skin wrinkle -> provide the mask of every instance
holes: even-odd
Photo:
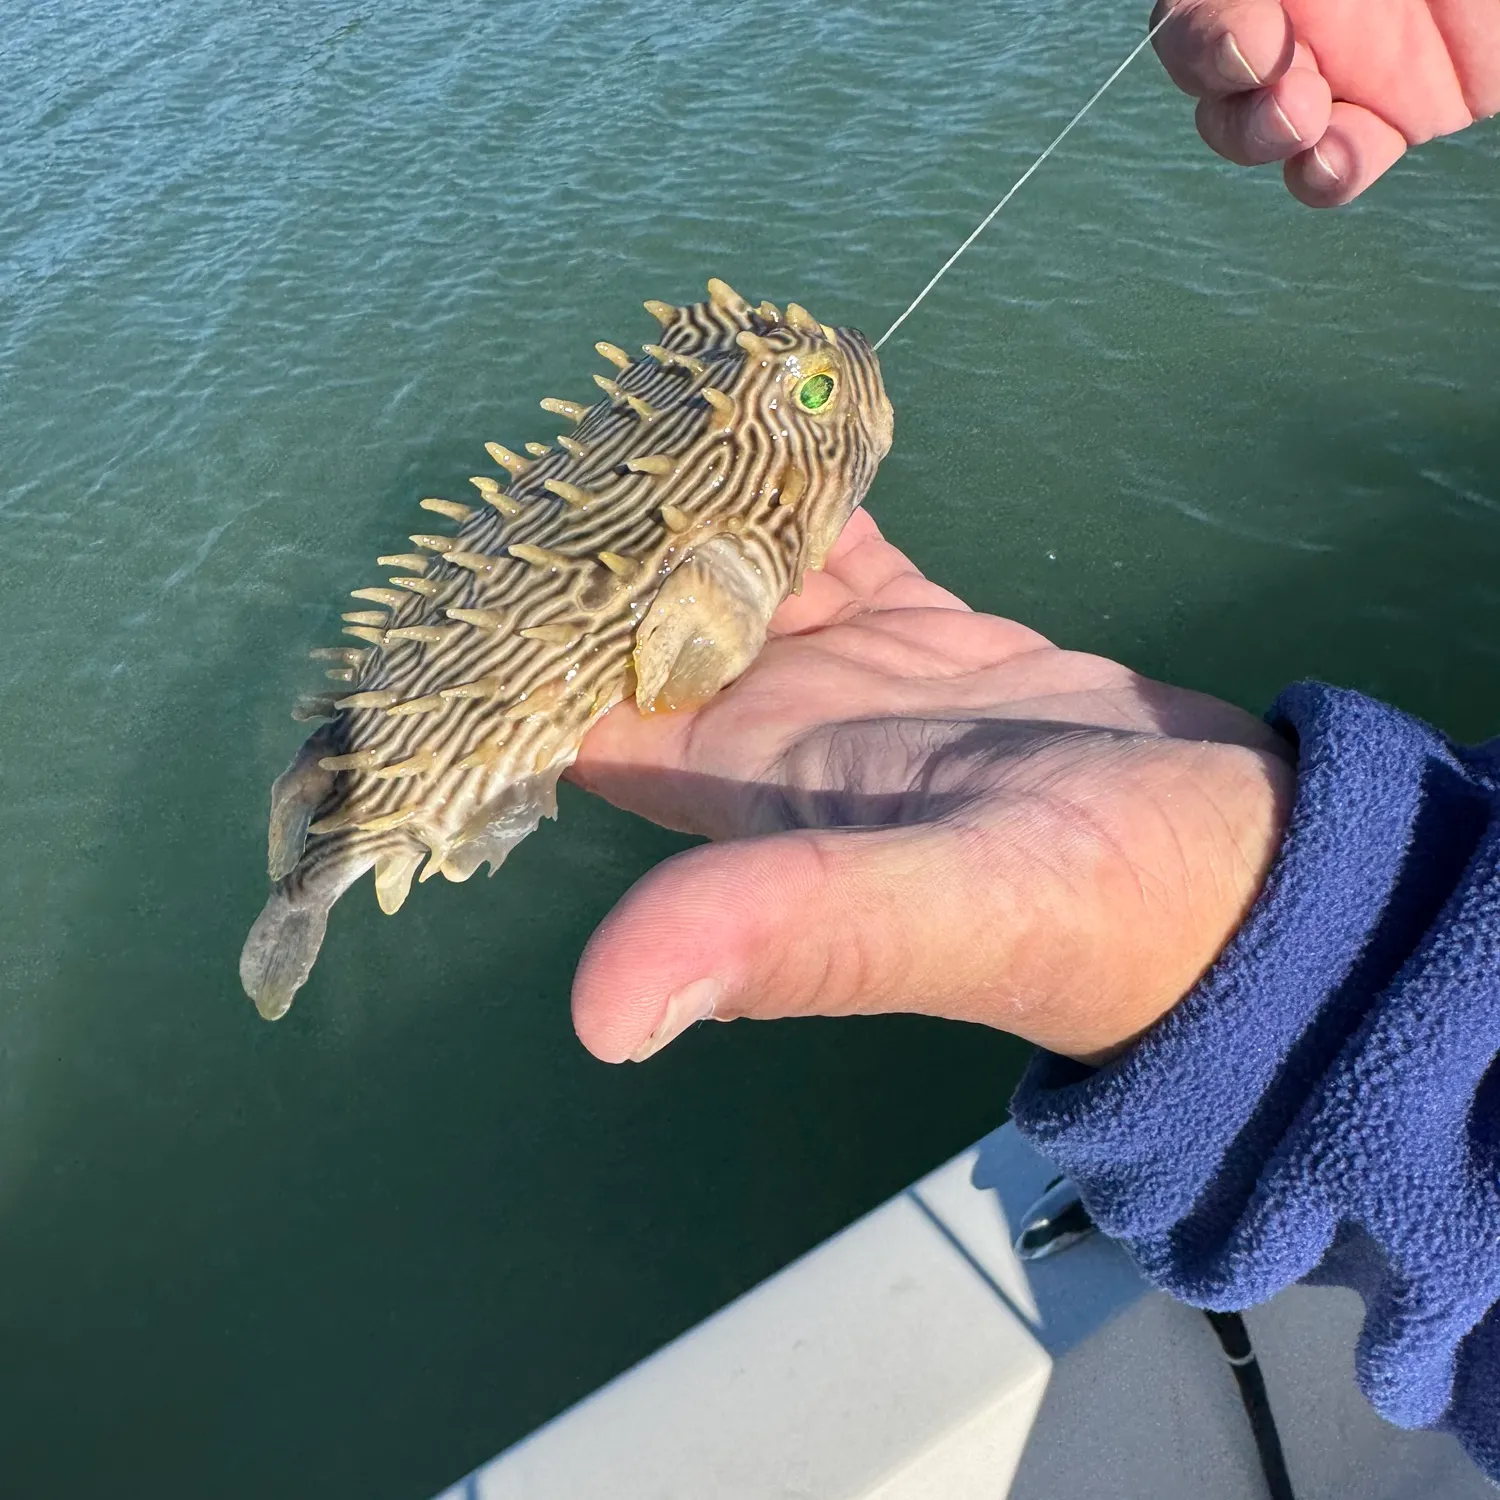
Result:
[[[681,740],[678,754],[684,765],[695,765],[710,758],[703,754],[703,747],[700,740],[706,720],[702,715],[694,714],[688,717],[685,730],[681,730]],[[668,721],[674,729],[681,727],[682,715],[672,715]]]
[[[948,810],[938,812],[936,821],[957,821],[960,813],[972,807],[986,789],[981,776],[976,769],[968,778],[961,780],[951,793],[961,799]],[[923,806],[936,800],[940,794],[935,786],[943,766],[935,755],[920,769],[918,783]]]
[[[895,640],[880,631],[872,642],[865,666],[887,677],[894,683],[900,683],[913,676],[930,677],[930,667],[920,659],[923,653],[913,650],[907,643]]]
[[[823,949],[821,973],[809,993],[812,1000],[822,995],[834,994],[838,997],[834,1009],[841,1013],[849,1013],[856,1003],[856,997],[871,993],[870,980],[873,968],[862,938],[866,930],[862,924],[852,921],[835,928],[837,940]],[[828,851],[816,842],[812,847],[816,862],[821,866],[821,884],[826,884],[835,894],[834,906],[840,911],[858,915],[857,890],[852,891],[840,865],[836,867]],[[891,975],[890,961],[880,965],[881,974]],[[827,1013],[826,1009],[815,1010],[810,1006],[800,1014]],[[889,931],[881,928],[881,938],[889,940]],[[834,985],[834,975],[840,976],[841,983]],[[904,968],[910,969],[910,954]]]
[[[1241,823],[1231,821],[1226,811],[1215,799],[1209,802],[1229,843],[1230,856],[1238,865],[1238,877],[1227,881],[1222,878],[1217,863],[1211,863],[1208,868],[1215,882],[1215,894],[1221,899],[1235,891],[1243,890],[1257,872],[1257,863],[1246,846],[1244,829]]]
[[[1245,832],[1242,821],[1231,821],[1222,803],[1216,798],[1203,799],[1203,805],[1223,834],[1223,839],[1214,841],[1212,846],[1217,856],[1206,863],[1203,874],[1211,887],[1210,912],[1219,910],[1239,892],[1258,884],[1262,872],[1257,861],[1251,858],[1245,846]],[[1190,914],[1197,915],[1203,906],[1201,882],[1187,878],[1183,884],[1184,901]],[[1178,826],[1168,819],[1168,827],[1177,849],[1181,868],[1185,873],[1193,870],[1191,851],[1183,842]],[[1238,869],[1238,876],[1228,876],[1221,859],[1230,860]],[[1204,966],[1204,973],[1217,957],[1216,952]],[[1250,903],[1246,902],[1241,910],[1248,910]]]
[[[1163,819],[1172,844],[1179,868],[1185,872],[1191,869],[1191,855],[1181,836],[1180,832],[1171,819]],[[1181,882],[1185,907],[1190,917],[1196,916],[1199,903],[1195,901],[1195,883],[1189,878]],[[1211,863],[1207,874],[1215,892],[1222,895],[1221,887]],[[1163,901],[1163,906],[1167,907],[1171,903]]]
[[[1465,97],[1447,37],[1428,3],[1397,6],[1392,0],[1380,0],[1384,10],[1405,33],[1372,60],[1375,71],[1373,86],[1369,74],[1350,72],[1331,49],[1324,54],[1326,65],[1318,68],[1331,87],[1335,99],[1360,105],[1397,131],[1412,145],[1472,123],[1473,115],[1466,106],[1464,119],[1449,112],[1423,120],[1415,113],[1396,118],[1372,106],[1372,97],[1401,98],[1403,90],[1391,87],[1388,78],[1400,68],[1440,66],[1443,78],[1430,80],[1431,85],[1450,84],[1452,93]],[[1369,0],[1321,0],[1315,7],[1304,0],[1286,0],[1285,13],[1291,24],[1283,53],[1272,65],[1263,68],[1263,77],[1279,80],[1296,61],[1290,45],[1294,39],[1305,44],[1311,20],[1316,17],[1315,35],[1352,33],[1355,28],[1369,26]],[[1216,23],[1194,39],[1206,57],[1218,38],[1232,27],[1236,11],[1245,12],[1253,7],[1203,3],[1178,8],[1214,17]],[[1419,91],[1425,108],[1442,95],[1438,86]],[[1224,98],[1227,82],[1212,90]],[[1216,24],[1221,15],[1229,16],[1229,25]]]
[[[1189,915],[1196,918],[1203,904],[1201,885],[1205,880],[1215,901],[1222,902],[1227,890],[1217,860],[1211,860],[1206,864],[1202,881],[1185,880],[1183,890],[1185,905]],[[1207,804],[1210,815],[1238,854],[1237,840],[1227,818],[1217,801],[1211,800]],[[1190,852],[1174,827],[1172,835],[1181,868],[1186,872],[1192,869]]]
[[[852,922],[841,930],[842,941],[830,947],[830,967],[839,969],[844,978],[841,994],[841,1007],[846,1013],[857,1009],[860,996],[881,993],[872,983],[876,968],[872,954],[860,936],[867,930],[862,923]],[[903,982],[912,968],[912,955],[908,946],[899,958],[894,953],[882,953],[884,961],[878,965],[879,971],[887,983],[893,977]],[[891,943],[893,935],[888,927],[881,927],[882,948]],[[839,909],[859,913],[853,901],[842,901],[838,903]],[[837,951],[842,953],[843,961],[840,965],[834,956]],[[898,983],[897,988],[905,988],[904,983]],[[847,880],[842,883],[847,891]]]
[[[1135,885],[1143,910],[1149,916],[1153,904],[1165,911],[1173,910],[1178,891],[1186,898],[1193,890],[1192,881],[1177,881],[1165,875],[1153,880],[1145,867],[1133,860],[1110,831],[1099,824],[1089,811],[1084,801],[1075,796],[1051,793],[1044,788],[1032,791],[1032,801],[1061,816],[1061,820],[1086,833],[1086,842],[1107,850],[1114,856],[1115,868],[1126,871]],[[1175,823],[1164,816],[1161,820],[1176,856],[1176,863],[1184,873],[1192,869],[1192,862]],[[1091,892],[1073,879],[1064,882],[1073,901],[1086,907]],[[1196,972],[1188,976],[1188,983],[1195,982],[1218,955],[1216,950],[1207,955]],[[1098,1061],[1111,1054],[1109,1048],[1092,1055],[1090,1060]],[[1153,796],[1140,799],[1140,803],[1157,807]],[[1053,875],[1061,874],[1055,861],[1049,861]],[[1222,811],[1215,806],[1213,812],[1223,822]],[[1219,884],[1215,871],[1211,881],[1217,890]],[[1051,836],[1051,847],[1056,850],[1056,836]]]
[[[936,757],[930,757],[925,760],[918,760],[914,785],[910,789],[919,799],[918,805],[925,808],[935,795],[935,786],[940,768]],[[903,722],[897,726],[895,732],[899,735],[914,728]],[[909,754],[916,755],[918,751],[917,744],[907,744],[906,748]]]
[[[1186,767],[1167,786],[1160,786],[1149,784],[1142,788],[1138,805],[1149,808],[1156,817],[1156,821],[1165,832],[1177,867],[1184,871],[1191,869],[1191,862],[1179,829],[1162,804],[1172,802],[1175,792],[1184,788],[1191,790],[1193,783],[1191,769]],[[1160,892],[1166,891],[1172,882],[1163,875],[1157,882]],[[1180,884],[1185,896],[1192,890],[1192,880],[1183,880]],[[1170,901],[1163,900],[1163,908],[1171,906]],[[1126,853],[1122,847],[1120,852],[1123,859]]]
[[[839,948],[858,948],[857,925],[850,923],[834,929],[837,941],[821,947],[818,977],[815,982],[804,990],[804,1003],[798,1005],[795,1013],[805,1016],[816,1013],[816,1002],[822,996],[837,996],[830,1009],[836,1013],[848,1013],[851,989],[847,983],[837,986],[833,983],[835,974],[845,974],[850,967],[847,956],[840,962]],[[837,872],[830,852],[821,843],[814,841],[809,846],[813,861],[819,868],[818,886],[830,890],[834,896],[834,906],[841,911],[847,909],[847,887],[841,872]],[[854,969],[859,972],[863,968],[856,951]],[[862,993],[858,988],[853,988],[852,994]]]
[[[1086,808],[1081,799],[1058,797],[1052,799],[1053,810],[1063,815],[1063,820],[1081,827],[1092,836],[1094,842],[1114,855],[1121,867],[1128,871],[1141,899],[1142,907],[1149,910],[1151,899],[1148,889],[1148,871],[1137,861],[1132,859],[1113,831]],[[1164,909],[1169,903],[1161,900]]]
[[[924,676],[941,680],[959,680],[971,675],[970,670],[961,664],[949,662],[935,649],[914,643],[892,634],[888,635],[882,630],[882,635],[891,642],[893,670],[902,673],[919,672]]]
[[[963,664],[946,662],[935,649],[914,647],[912,643],[882,629],[878,621],[874,628],[879,632],[877,644],[878,653],[872,657],[868,650],[860,650],[859,657],[862,666],[884,672],[895,681],[914,675],[941,680],[960,680],[970,674]],[[832,648],[828,653],[842,662],[851,660],[851,653],[840,650],[839,625],[835,624],[824,644]],[[861,646],[870,639],[867,631],[857,642]]]
[[[966,662],[953,660],[928,638],[913,638],[906,622],[892,619],[888,614],[872,616],[869,624],[885,638],[900,643],[930,674],[943,679],[960,678],[972,674],[976,668]]]
[[[1019,896],[1014,883],[999,876],[994,855],[995,829],[958,822],[952,828],[953,838],[961,854],[975,854],[974,864],[984,869],[989,902],[1012,914],[1024,911],[1032,904],[1028,896]],[[1012,976],[1018,965],[986,963],[975,946],[966,948],[963,993],[974,995],[983,1011],[998,1001],[1014,1016],[1026,1014],[1028,1001],[1016,987]],[[984,1013],[974,1014],[974,1005],[955,1006],[952,988],[936,983],[932,971],[924,971],[925,986],[931,999],[933,1013],[950,1015],[957,1019],[993,1024]],[[1012,915],[1009,925],[999,924],[1006,935],[1004,946],[1012,956],[1028,935]]]

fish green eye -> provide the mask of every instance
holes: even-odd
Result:
[[[809,376],[801,382],[796,391],[797,402],[806,410],[817,411],[827,406],[833,395],[835,384],[834,376],[826,373],[820,373]]]

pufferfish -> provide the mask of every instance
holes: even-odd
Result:
[[[272,786],[269,840],[270,895],[241,952],[240,978],[263,1018],[283,1016],[314,965],[334,901],[371,868],[381,910],[396,913],[416,877],[466,881],[483,862],[493,871],[544,816],[556,817],[556,785],[593,722],[631,695],[642,714],[696,707],[741,675],[761,651],[772,612],[824,559],[892,443],[893,415],[872,346],[858,331],[821,324],[798,304],[754,306],[717,278],[706,301],[681,307],[646,301],[662,332],[637,358],[605,341],[594,346],[612,369],[593,405],[548,397],[540,406],[575,425],[551,447],[528,442],[526,457],[492,441],[485,448],[509,481],[475,475],[478,505],[424,498],[420,506],[458,529],[410,536],[412,549],[379,557],[390,583],[355,590],[345,632],[361,645],[317,650],[343,693],[304,703],[298,717],[327,717]]]

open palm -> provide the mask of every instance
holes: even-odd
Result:
[[[585,1045],[607,1061],[647,1055],[697,1019],[910,1010],[997,1025],[1080,1058],[1108,1055],[1166,1012],[1213,959],[1257,894],[1278,841],[1292,782],[1284,745],[1259,721],[1218,700],[1154,683],[1102,658],[1058,649],[1024,625],[976,613],[930,582],[859,511],[804,594],[783,604],[761,657],[737,683],[695,712],[642,716],[627,703],[591,731],[571,775],[585,787],[658,822],[720,841],[670,859],[636,884],[592,938],[574,982],[574,1019]]]

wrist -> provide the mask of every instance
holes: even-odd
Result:
[[[1047,954],[1038,954],[1042,978],[1019,1032],[1037,1044],[1091,1066],[1111,1061],[1171,1011],[1201,981],[1244,922],[1259,896],[1282,843],[1295,793],[1295,772],[1287,760],[1273,751],[1210,742],[1191,744],[1167,740],[1144,746],[1120,820],[1100,822],[1094,846],[1073,854],[1062,884],[1079,894],[1059,945],[1057,930],[1045,934]],[[1057,962],[1070,948],[1079,958],[1075,965]]]

